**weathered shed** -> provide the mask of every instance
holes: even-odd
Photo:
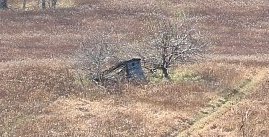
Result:
[[[123,61],[114,66],[109,69],[103,72],[106,77],[121,76],[125,77],[127,80],[132,81],[144,81],[146,80],[143,69],[142,70],[141,59],[137,58],[133,58],[133,59],[125,61]]]
[[[8,8],[7,1],[8,0],[0,0],[0,10],[3,9],[4,9]]]

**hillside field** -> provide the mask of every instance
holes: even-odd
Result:
[[[10,0],[9,9],[0,11],[0,136],[6,137],[17,136],[27,137],[46,136],[60,137],[71,136],[93,137],[98,136],[114,136],[119,137],[126,136],[142,136],[215,137],[269,137],[269,24],[269,0],[263,0],[110,0],[76,0],[60,0],[56,9],[39,10],[35,0],[29,0],[26,11],[21,10],[21,4],[14,0]],[[120,92],[112,93],[91,83],[86,79],[81,80],[78,74],[74,60],[84,37],[92,41],[104,34],[108,34],[110,39],[117,42],[118,48],[128,51],[123,55],[130,56],[134,54],[132,48],[135,47],[143,50],[143,46],[154,32],[150,26],[159,21],[161,17],[166,17],[176,23],[184,21],[192,25],[210,44],[204,58],[194,63],[180,64],[171,71],[173,81],[163,81],[157,78],[145,85],[120,84]]]

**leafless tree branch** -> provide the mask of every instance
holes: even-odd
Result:
[[[145,68],[149,69],[151,72],[155,72],[157,69],[161,70],[165,78],[170,79],[170,76],[168,72],[168,69],[175,65],[179,63],[185,63],[196,59],[202,56],[208,44],[202,41],[199,36],[194,29],[188,26],[184,25],[176,25],[172,24],[169,20],[164,20],[159,23],[157,27],[158,31],[154,36],[152,41],[149,46],[144,49],[139,55],[145,63]]]
[[[114,44],[107,39],[105,35],[103,35],[93,38],[94,39],[85,38],[82,40],[79,51],[77,53],[77,60],[76,62],[80,69],[81,68],[86,74],[87,72],[90,79],[96,82],[102,82],[104,77],[103,73],[113,62],[117,62],[118,60],[116,55],[116,51],[114,49],[115,44]]]

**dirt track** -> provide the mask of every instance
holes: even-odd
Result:
[[[177,136],[179,137],[196,136],[197,136],[207,128],[211,126],[215,121],[233,108],[237,106],[240,101],[241,101],[249,95],[253,93],[257,92],[257,91],[261,85],[267,79],[268,79],[269,70],[266,68],[264,68],[260,70],[260,71],[257,75],[250,80],[250,82],[243,86],[235,90],[239,91],[238,92],[233,94],[233,95],[228,98],[225,99],[225,103],[219,106],[218,104],[214,104],[213,107],[208,113],[208,114],[201,117],[195,122],[192,126],[185,130],[180,132]],[[221,100],[221,101],[224,99],[218,99],[218,101]]]

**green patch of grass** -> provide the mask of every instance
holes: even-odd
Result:
[[[171,77],[173,81],[180,81],[178,82],[183,81],[200,81],[202,77],[196,72],[192,70],[180,70],[175,72],[174,72]]]
[[[151,83],[158,83],[162,82],[163,78],[163,76],[161,72],[162,71],[158,71],[156,72],[150,76],[148,78]]]
[[[77,3],[73,0],[64,0],[66,1],[62,1],[58,3],[58,7],[65,8],[73,7],[77,4],[74,3]]]
[[[179,82],[194,81],[198,81],[202,80],[202,76],[201,76],[196,72],[192,70],[175,70],[177,71],[173,71],[170,73],[171,79],[171,81],[175,82]],[[150,76],[148,78],[151,83],[159,83],[163,81],[164,79],[163,75],[161,71],[158,71],[156,72]]]
[[[199,73],[193,70],[189,69],[183,69],[177,70],[179,69],[172,71],[169,73],[171,78],[171,80],[170,82],[180,83],[185,82],[201,82],[203,80],[201,75],[199,75]],[[165,81],[166,81],[166,80],[163,75],[161,71],[159,70],[153,74],[149,75],[148,74],[148,79],[150,82],[150,83],[154,84],[161,83]]]
[[[246,79],[243,81],[242,82],[239,86],[239,88],[243,88],[244,87],[251,82],[251,79]]]

